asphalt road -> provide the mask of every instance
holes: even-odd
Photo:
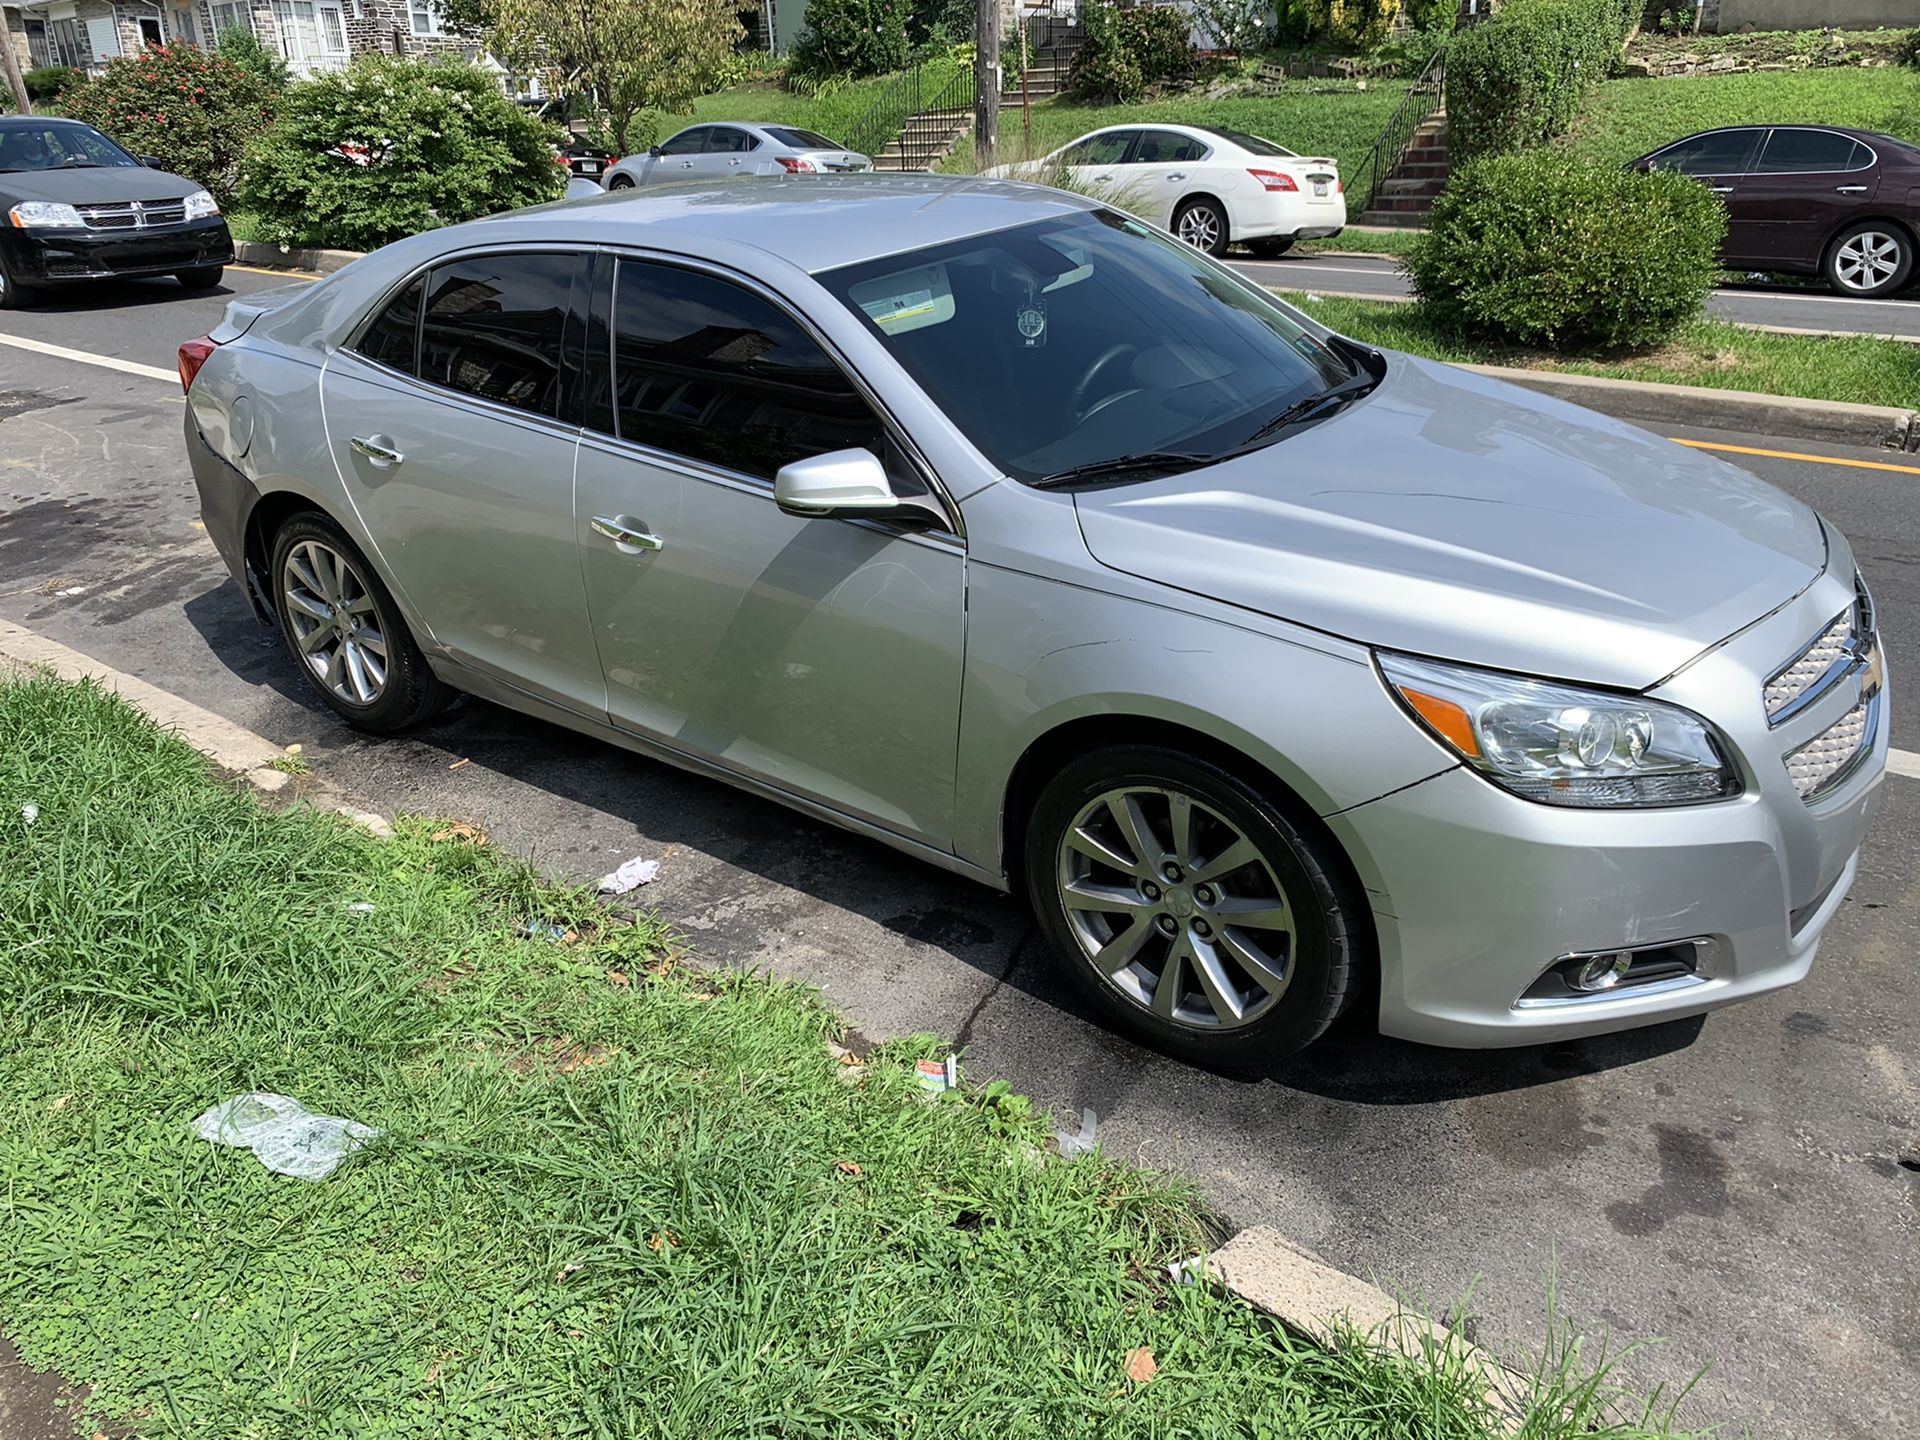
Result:
[[[1854,890],[1805,985],[1707,1018],[1593,1041],[1521,1051],[1455,1052],[1386,1041],[1351,1022],[1300,1060],[1255,1081],[1222,1079],[1146,1052],[1101,1030],[1057,980],[1013,903],[752,798],[475,701],[403,741],[373,741],[345,729],[310,699],[274,635],[256,626],[201,531],[181,446],[178,384],[0,345],[0,614],[285,742],[300,742],[317,773],[377,808],[465,817],[552,870],[592,878],[635,852],[665,860],[647,898],[707,957],[813,981],[869,1036],[932,1029],[962,1045],[971,1077],[1005,1077],[1065,1117],[1093,1106],[1111,1152],[1193,1176],[1231,1227],[1264,1220],[1338,1264],[1446,1308],[1472,1290],[1473,1337],[1513,1355],[1544,1341],[1549,1280],[1568,1321],[1619,1340],[1665,1337],[1625,1366],[1637,1382],[1677,1385],[1707,1367],[1684,1413],[1777,1435],[1865,1440],[1909,1431],[1920,1389],[1920,1172],[1920,1062],[1914,956],[1920,944],[1920,780],[1890,777]],[[1909,679],[1902,636],[1920,633],[1920,474],[1860,468],[1912,458],[1812,446],[1830,461],[1730,456],[1822,508],[1850,532],[1881,603],[1898,685]],[[223,303],[154,281],[76,297],[59,309],[0,314],[1,333],[171,370],[174,344],[211,327]],[[1805,452],[1761,437],[1693,433],[1702,442]],[[1895,716],[1895,745],[1920,750],[1910,704]],[[236,290],[278,282],[236,271]]]
[[[1920,288],[1911,289],[1896,299],[1866,300],[1834,295],[1808,285],[1758,283],[1718,289],[1709,296],[1708,309],[1715,316],[1744,323],[1798,329],[1920,336]],[[1291,256],[1271,261],[1235,260],[1234,266],[1263,284],[1274,287],[1387,298],[1406,297],[1410,290],[1395,261],[1386,257],[1335,255],[1327,256]]]

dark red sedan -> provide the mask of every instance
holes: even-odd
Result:
[[[1674,170],[1699,178],[1725,200],[1730,220],[1722,258],[1733,269],[1820,274],[1841,294],[1861,297],[1887,295],[1912,284],[1920,243],[1920,147],[1883,134],[1811,125],[1729,127],[1695,134],[1634,161],[1632,168]]]

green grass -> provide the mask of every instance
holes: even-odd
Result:
[[[1298,242],[1289,253],[1305,255],[1335,252],[1352,252],[1399,257],[1406,255],[1422,232],[1414,229],[1393,229],[1361,230],[1350,228],[1331,238]]]
[[[1883,67],[1870,69],[1826,69],[1650,79],[1634,78],[1609,81],[1594,89],[1565,145],[1601,163],[1624,163],[1687,134],[1721,126],[1755,123],[1818,123],[1883,132],[1920,144],[1920,70]]]
[[[1437,331],[1416,306],[1282,291],[1283,297],[1329,327],[1361,340],[1447,362],[1508,365],[1637,380],[1732,389],[1908,408],[1920,404],[1920,345],[1862,337],[1824,337],[1770,334],[1719,321],[1698,320],[1665,346],[1640,354],[1599,357],[1558,356],[1473,340]]]
[[[926,1102],[911,1073],[928,1039],[882,1048],[856,1077],[824,1049],[836,1023],[812,993],[764,977],[688,970],[657,923],[612,927],[586,894],[557,889],[460,832],[405,820],[386,844],[327,815],[272,812],[209,773],[198,756],[99,689],[36,678],[0,682],[0,1296],[0,1321],[30,1361],[93,1387],[93,1424],[164,1436],[293,1437],[1316,1435],[1352,1440],[1485,1440],[1493,1423],[1457,1344],[1414,1364],[1349,1339],[1336,1353],[1294,1342],[1209,1286],[1172,1286],[1160,1268],[1206,1239],[1186,1189],[1098,1158],[1049,1162],[1032,1147],[1044,1127],[1003,1085]],[[247,1154],[194,1139],[188,1121],[217,1098],[260,1087],[381,1127],[385,1136],[316,1185],[269,1174]],[[1557,1333],[1539,1368],[1528,1440],[1666,1435],[1652,1406],[1615,1392],[1604,1362]],[[519,935],[529,917],[577,932],[571,946]],[[1158,1377],[1131,1384],[1123,1369],[1136,1346],[1153,1351]]]

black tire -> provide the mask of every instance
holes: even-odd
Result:
[[[1267,236],[1245,242],[1247,248],[1256,258],[1269,259],[1276,258],[1291,250],[1296,242],[1296,236]]]
[[[605,188],[610,191],[630,189],[635,187],[635,182],[628,176],[621,174],[617,174],[609,178]]]
[[[4,254],[0,254],[0,310],[25,308],[33,303],[37,297],[37,290],[21,285],[14,277],[14,271]]]
[[[178,281],[185,289],[197,291],[211,289],[219,286],[223,278],[224,266],[214,265],[182,270],[175,275]]]
[[[1914,236],[1900,226],[1888,221],[1866,221],[1845,228],[1831,240],[1823,260],[1823,272],[1830,287],[1842,295],[1865,298],[1890,294],[1901,290],[1914,279],[1916,257]],[[1871,257],[1882,257],[1893,260],[1893,268],[1888,272]]]
[[[1029,815],[1023,861],[1026,889],[1042,932],[1060,959],[1105,1018],[1156,1048],[1208,1068],[1241,1071],[1282,1060],[1314,1041],[1340,1016],[1371,969],[1371,936],[1363,901],[1333,840],[1306,815],[1209,761],[1161,745],[1128,745],[1099,749],[1070,761],[1045,787]],[[1254,845],[1260,862],[1217,874],[1215,888],[1189,883],[1184,901],[1168,883],[1157,899],[1165,907],[1150,923],[1204,933],[1204,918],[1216,917],[1209,953],[1226,959],[1238,999],[1253,973],[1239,965],[1226,943],[1225,905],[1240,876],[1251,890],[1274,881],[1292,925],[1283,983],[1269,999],[1245,1004],[1246,1018],[1227,1025],[1194,1017],[1179,995],[1206,1000],[1195,960],[1181,961],[1193,984],[1176,987],[1173,1017],[1153,1013],[1171,941],[1158,931],[1146,935],[1137,965],[1118,970],[1114,980],[1095,964],[1062,896],[1063,867],[1087,863],[1065,851],[1068,829],[1107,794],[1132,787],[1188,797],[1195,876],[1205,874],[1203,835],[1222,844],[1230,827]],[[1083,879],[1113,893],[1136,882],[1097,866]],[[1161,966],[1148,999],[1122,986],[1143,986],[1153,969],[1156,945]],[[1194,914],[1194,899],[1226,903]],[[1262,943],[1271,960],[1282,946]]]
[[[1196,248],[1216,257],[1225,255],[1231,240],[1228,216],[1219,203],[1205,196],[1187,201],[1179,206],[1173,218],[1173,233]],[[1207,238],[1203,239],[1197,234],[1189,234],[1190,229],[1196,231],[1205,224]]]
[[[412,637],[397,606],[380,577],[341,527],[319,511],[302,511],[284,521],[274,537],[269,583],[282,634],[294,663],[322,701],[352,727],[382,736],[402,733],[446,707],[457,695],[434,675]],[[289,560],[296,548],[311,542],[343,556],[353,566],[355,587],[370,600],[378,631],[387,652],[384,681],[370,703],[358,703],[332,689],[304,656],[288,596],[290,580]]]

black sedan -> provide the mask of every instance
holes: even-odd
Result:
[[[1632,162],[1640,170],[1676,170],[1699,179],[1726,202],[1729,223],[1722,259],[1732,269],[1818,274],[1843,295],[1866,297],[1893,293],[1913,282],[1920,250],[1920,148],[1890,135],[1815,125],[1728,127],[1689,136]]]
[[[224,265],[234,260],[232,238],[212,196],[194,181],[152,168],[85,123],[52,117],[0,116],[0,309],[21,305],[40,287],[88,279],[172,274],[192,290],[218,285]]]

